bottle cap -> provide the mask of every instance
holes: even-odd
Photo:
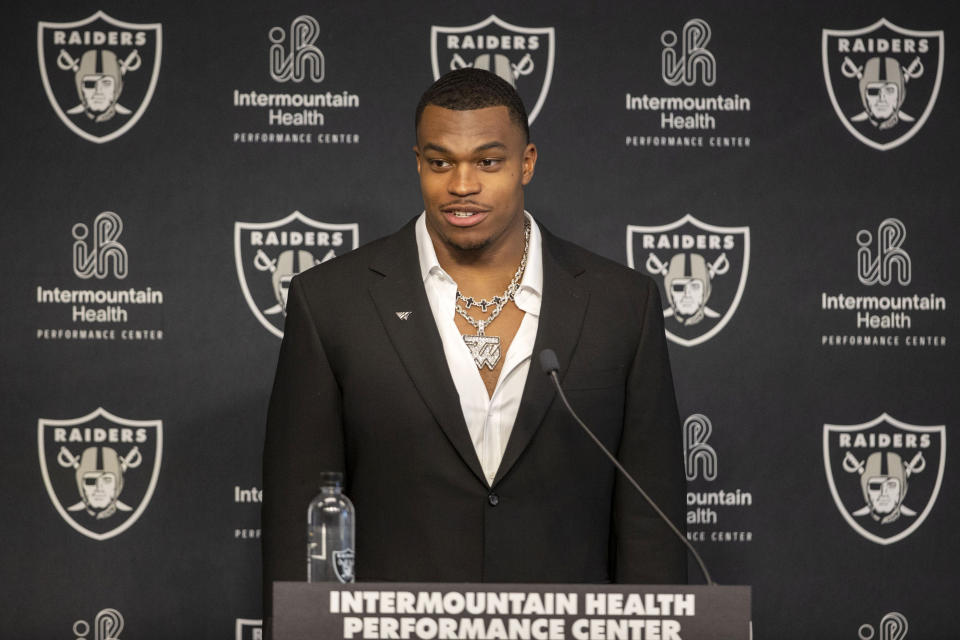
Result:
[[[342,472],[334,471],[322,471],[319,475],[320,486],[338,486],[342,487],[344,479],[344,475]]]

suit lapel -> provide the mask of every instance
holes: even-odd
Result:
[[[415,220],[385,242],[383,248],[375,257],[370,268],[385,277],[370,287],[370,292],[385,330],[406,370],[425,403],[459,455],[480,481],[486,484],[480,463],[470,438],[459,401],[459,396],[449,371],[440,337],[426,295],[420,270],[415,235]],[[412,311],[404,320],[396,314]]]
[[[559,377],[562,381],[578,342],[589,297],[588,291],[576,281],[576,276],[583,272],[582,267],[567,262],[555,237],[541,226],[543,241],[543,264],[544,280],[541,310],[532,358],[523,393],[520,407],[501,463],[498,469],[494,485],[506,475],[528,445],[542,422],[556,393],[551,380],[540,370],[539,355],[543,349],[552,349],[556,352],[560,365]]]

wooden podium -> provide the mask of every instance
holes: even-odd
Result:
[[[445,583],[328,583],[276,582],[273,594],[273,640],[399,639],[404,640],[440,640],[456,638],[484,640],[751,640],[751,591],[749,586],[711,586]]]

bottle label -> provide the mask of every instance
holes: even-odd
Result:
[[[332,552],[333,560],[333,565],[336,576],[341,583],[350,583],[354,582],[354,563],[355,555],[353,549],[335,550]]]

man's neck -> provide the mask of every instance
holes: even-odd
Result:
[[[525,216],[521,216],[516,225],[512,225],[494,245],[475,250],[463,250],[449,245],[431,233],[432,239],[439,264],[457,284],[460,291],[467,296],[490,299],[494,296],[502,294],[514,276],[523,258],[525,245],[524,232]]]

